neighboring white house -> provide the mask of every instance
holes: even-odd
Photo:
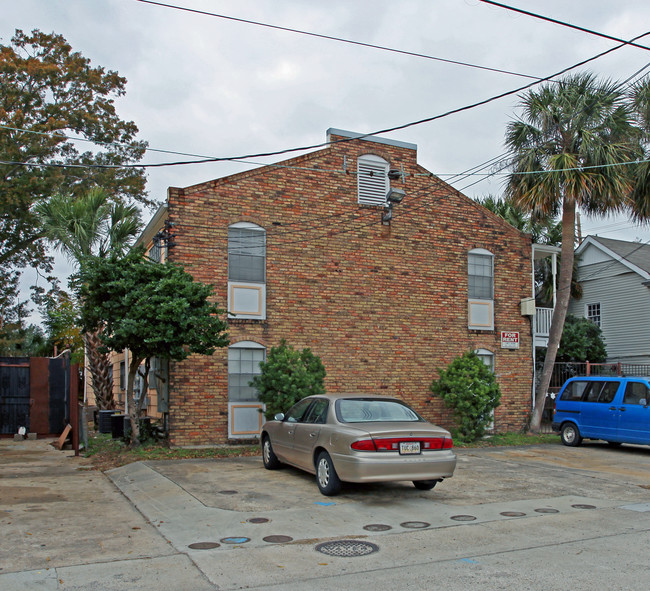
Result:
[[[571,300],[568,312],[576,316],[589,318],[601,327],[607,350],[607,361],[635,364],[650,364],[650,244],[617,240],[588,236],[576,250],[577,264],[577,279],[582,285],[583,295],[580,300]]]

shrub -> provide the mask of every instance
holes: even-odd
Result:
[[[446,369],[438,369],[440,379],[433,381],[430,388],[432,392],[442,398],[446,406],[452,409],[459,435],[465,441],[471,442],[481,437],[484,433],[485,429],[492,419],[492,412],[499,404],[501,394],[499,386],[493,373],[474,352],[468,352],[452,360]]]
[[[325,369],[320,358],[312,353],[310,349],[306,348],[299,352],[288,345],[283,339],[280,345],[271,349],[265,362],[260,363],[261,373],[249,383],[259,391],[259,400],[266,405],[265,415],[267,419],[273,418],[278,412],[285,412],[298,401],[309,395],[325,393],[324,383]]]

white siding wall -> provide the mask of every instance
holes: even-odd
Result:
[[[620,263],[597,255],[589,247],[580,261],[578,276],[583,288],[583,296],[581,300],[572,300],[569,307],[569,313],[585,318],[588,304],[600,303],[601,317],[601,327],[607,350],[608,361],[618,361],[636,363],[650,363],[650,288],[643,285],[643,278]]]

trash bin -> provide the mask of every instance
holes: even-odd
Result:
[[[128,420],[128,415],[122,414],[113,414],[111,417],[111,425],[112,439],[120,438],[124,436],[125,416]]]
[[[139,424],[141,439],[145,431],[150,431],[151,417],[141,417],[139,420]],[[131,426],[130,419],[129,415],[124,415],[124,436],[129,438],[131,433]]]
[[[99,432],[105,434],[112,432],[112,424],[111,417],[115,411],[111,410],[100,410],[98,413],[98,424]]]

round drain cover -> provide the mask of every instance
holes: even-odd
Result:
[[[408,522],[404,522],[400,523],[400,526],[405,528],[418,529],[429,527],[431,524],[427,522],[415,521],[406,521]]]
[[[203,550],[212,549],[220,547],[220,544],[215,542],[196,542],[198,543],[193,543],[189,545],[189,548],[199,550]]]
[[[242,544],[250,541],[250,538],[244,537],[227,537],[220,540],[222,543],[229,544]]]
[[[268,523],[270,520],[267,518],[259,517],[255,517],[247,520],[249,523],[256,524]]]
[[[270,543],[287,543],[293,541],[293,538],[289,536],[283,535],[271,535],[263,538],[263,541]]]
[[[510,511],[504,511],[506,512],[501,512],[500,515],[507,517],[521,517],[526,515],[526,514],[522,512]]]
[[[546,514],[550,514],[559,513],[559,511],[555,509],[549,508],[538,508],[540,509],[535,509],[535,512]]]
[[[329,556],[340,557],[355,557],[368,555],[378,551],[379,547],[372,543],[354,540],[343,540],[321,543],[316,546],[317,551]]]
[[[392,527],[388,525],[382,524],[368,524],[370,525],[365,525],[363,528],[364,530],[377,532],[382,531],[386,531],[392,529]]]
[[[571,507],[578,509],[596,509],[596,506],[591,505],[587,504],[575,504]]]
[[[453,520],[464,522],[468,522],[476,520],[476,516],[466,515],[456,515],[451,517],[452,521]]]

